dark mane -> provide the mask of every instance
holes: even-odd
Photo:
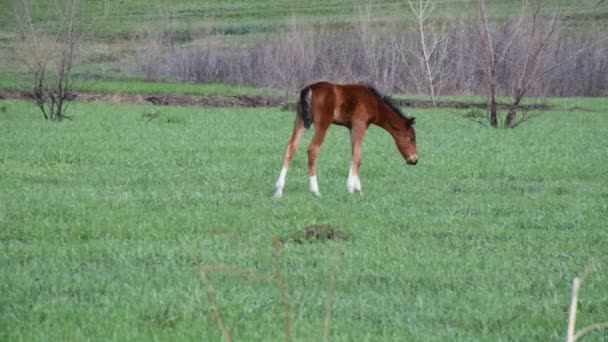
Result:
[[[413,120],[413,118],[404,114],[398,106],[393,103],[389,96],[381,94],[374,86],[370,85],[365,85],[365,87],[371,91],[377,97],[382,100],[382,102],[394,112],[404,119],[404,120],[409,121]]]

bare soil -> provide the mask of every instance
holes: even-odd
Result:
[[[80,91],[73,94],[74,100],[78,101],[87,102],[129,103],[138,104],[151,103],[155,105],[188,106],[229,107],[264,107],[279,106],[285,102],[279,97],[255,95],[224,96],[214,95],[201,95],[159,94],[134,94],[118,93],[84,92]],[[22,91],[0,90],[0,98],[21,99],[31,99],[31,94],[26,91]]]
[[[294,232],[282,240],[282,242],[294,242],[298,244],[306,243],[325,242],[329,240],[340,241],[347,241],[349,238],[342,228],[337,228],[328,224],[311,224],[302,229]]]
[[[276,96],[262,95],[244,95],[232,96],[210,95],[153,94],[135,94],[115,93],[87,92],[79,91],[72,94],[75,101],[90,102],[124,103],[139,104],[150,103],[160,106],[166,105],[177,106],[222,107],[272,107],[281,106],[282,110],[291,111],[295,110],[295,104],[291,103],[285,103],[284,98]],[[476,103],[452,101],[437,101],[437,107],[442,108],[450,108],[467,109],[478,108],[483,109],[487,107],[487,103]],[[433,108],[432,102],[427,100],[413,100],[391,99],[395,104],[402,107],[417,108]],[[26,91],[0,90],[0,99],[31,99],[31,94]],[[548,110],[552,106],[545,104],[535,104],[520,106],[521,110]],[[508,109],[508,104],[499,104],[499,108]]]

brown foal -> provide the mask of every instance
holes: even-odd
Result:
[[[329,127],[332,123],[347,127],[350,131],[352,150],[352,158],[347,183],[348,192],[362,192],[361,183],[359,177],[359,170],[361,163],[361,144],[365,133],[370,124],[374,124],[384,129],[392,135],[398,149],[408,164],[415,165],[418,159],[414,126],[415,118],[406,116],[385,97],[378,92],[374,87],[355,84],[335,84],[327,82],[319,82],[303,88],[300,93],[294,127],[292,135],[287,145],[281,171],[275,186],[275,197],[282,197],[288,165],[295,154],[298,142],[306,130],[314,123],[315,129],[314,135],[308,149],[309,191],[316,195],[320,195],[316,174],[316,161],[319,148],[323,141]]]

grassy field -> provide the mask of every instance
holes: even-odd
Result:
[[[338,259],[329,337],[334,341],[405,340],[409,341],[498,340],[552,341],[564,340],[571,279],[596,257],[599,265],[582,286],[578,327],[608,319],[608,229],[608,176],[606,172],[608,123],[606,100],[562,99],[561,103],[585,107],[575,114],[565,109],[549,112],[515,130],[493,130],[441,111],[415,110],[420,161],[416,167],[406,166],[387,134],[377,128],[370,129],[365,139],[362,171],[363,197],[346,193],[349,147],[347,131],[337,126],[331,129],[319,157],[319,184],[323,198],[313,198],[307,191],[305,146],[312,134],[308,134],[291,166],[283,199],[275,200],[271,195],[294,114],[273,109],[224,109],[161,107],[161,116],[147,123],[141,115],[159,107],[74,103],[70,110],[75,120],[59,124],[44,121],[31,105],[18,101],[0,101],[0,213],[0,340],[46,341],[95,340],[196,340],[219,341],[222,334],[209,314],[211,309],[193,259],[203,264],[227,264],[250,269],[269,280],[257,280],[220,272],[209,274],[215,300],[235,341],[283,341],[285,332],[280,291],[272,280],[275,268],[271,237],[283,238],[311,224],[320,223],[343,229],[350,240],[300,244],[285,241],[279,260],[288,295],[294,340],[321,341],[333,257]],[[608,341],[608,331],[593,332],[585,341]]]
[[[76,76],[73,84],[72,89],[76,91],[83,91],[116,94],[169,94],[192,95],[219,95],[228,96],[251,95],[274,95],[281,94],[279,91],[271,89],[259,87],[229,85],[217,83],[213,84],[207,83],[181,82],[168,80],[160,81],[148,81],[143,79],[133,78],[111,79],[88,79],[81,76]],[[32,83],[31,76],[20,73],[0,73],[0,89],[15,90],[29,90]]]
[[[232,35],[244,35],[275,31],[289,24],[290,17],[296,16],[305,22],[316,23],[346,23],[358,20],[357,8],[370,5],[374,8],[375,20],[381,21],[402,20],[410,18],[406,3],[393,0],[377,0],[372,2],[360,0],[317,0],[304,2],[271,0],[256,2],[237,0],[226,1],[220,0],[207,1],[203,3],[191,0],[169,0],[159,1],[136,0],[120,1],[105,0],[84,2],[82,8],[88,23],[95,28],[97,37],[114,39],[126,36],[147,26],[156,28],[161,24],[168,24],[179,30],[196,30],[212,24],[218,29],[218,33]],[[559,8],[565,13],[572,15],[583,15],[593,13],[593,6],[597,1],[584,0],[580,1],[554,0],[548,6],[554,8]],[[476,6],[475,0],[437,0],[436,4],[443,9],[438,15],[449,17],[457,13],[474,13]],[[500,18],[517,13],[519,0],[488,0],[488,7],[492,17]],[[0,2],[0,27],[9,28],[15,24],[11,12],[11,1]],[[33,8],[34,19],[47,18],[48,7],[46,1],[39,1]],[[599,7],[599,11],[606,11],[604,7]],[[569,18],[573,20],[579,20],[584,18]]]

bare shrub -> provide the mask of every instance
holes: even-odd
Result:
[[[445,24],[441,25],[435,25],[436,29],[428,24],[430,17],[435,9],[435,3],[430,0],[418,0],[414,3],[411,1],[408,2],[411,12],[416,16],[418,36],[417,40],[419,47],[411,50],[418,53],[413,53],[424,72],[424,77],[427,83],[428,89],[432,103],[436,107],[436,86],[440,77],[448,78],[444,75],[448,72],[445,68],[445,61],[448,55],[448,44]]]
[[[401,61],[399,60],[401,55],[397,47],[399,43],[399,39],[397,31],[391,25],[387,26],[374,26],[371,2],[359,9],[359,24],[357,28],[360,50],[358,55],[361,56],[362,65],[360,70],[357,70],[354,74],[372,84],[374,84],[384,89],[391,89],[395,87],[396,79],[395,80],[397,66]]]
[[[145,26],[135,33],[134,39],[136,48],[134,52],[134,65],[131,69],[136,73],[142,75],[148,79],[156,79],[168,75],[168,65],[167,58],[175,52],[176,42],[190,39],[190,33],[184,34],[176,29],[176,25],[171,18],[174,18],[171,7],[165,7],[157,5],[157,15],[160,21],[159,28],[153,29],[149,26]]]
[[[177,48],[172,54],[167,57],[167,67],[168,74],[180,80],[185,80],[201,82],[212,82],[218,80],[220,70],[219,65],[221,61],[218,55],[219,48],[216,47],[214,41],[209,38],[205,46],[193,48]]]
[[[290,29],[284,33],[281,33],[272,43],[265,46],[264,57],[264,63],[267,72],[266,77],[266,81],[269,85],[277,87],[286,91],[286,98],[298,88],[303,86],[312,73],[314,65],[317,61],[317,47],[314,36],[314,31],[305,28],[298,24],[294,16],[291,22]]]
[[[22,0],[15,3],[14,13],[18,23],[19,32],[22,39],[18,48],[22,59],[32,77],[30,85],[32,100],[42,113],[43,118],[58,121],[71,118],[65,114],[69,104],[76,96],[72,91],[73,87],[72,70],[81,37],[80,25],[78,18],[81,3],[77,0],[65,0],[47,1],[48,10],[46,18],[47,25],[57,23],[52,28],[46,27],[42,28],[34,24],[33,19],[34,4],[27,0]]]
[[[165,56],[168,50],[167,47],[168,44],[165,40],[165,38],[162,33],[148,30],[137,34],[135,40],[139,42],[138,47],[135,51],[134,56],[134,67],[132,68],[132,72],[143,76],[147,79],[156,79],[164,75],[163,68],[166,65],[165,60]]]
[[[557,59],[555,52],[561,27],[557,12],[547,14],[542,1],[536,2],[534,6],[530,6],[527,1],[523,1],[520,14],[509,21],[499,30],[492,30],[487,20],[485,5],[485,0],[478,0],[479,14],[478,18],[479,28],[478,34],[479,46],[479,57],[478,62],[484,72],[489,102],[488,119],[492,127],[498,127],[499,123],[497,110],[496,97],[499,87],[504,89],[505,94],[511,96],[512,100],[502,126],[512,128],[533,117],[525,114],[518,119],[517,114],[520,109],[521,101],[526,95],[543,93],[542,86],[545,82],[545,75],[574,59],[590,47],[584,46],[573,51],[570,46],[566,55]]]
[[[397,92],[429,95],[433,98],[440,94],[482,94],[493,88],[489,107],[492,125],[499,126],[497,109],[492,108],[497,96],[509,96],[514,98],[513,113],[517,113],[522,96],[563,96],[600,95],[608,90],[608,43],[604,26],[591,22],[592,30],[566,29],[561,23],[559,13],[553,17],[540,7],[524,6],[520,13],[503,22],[482,20],[480,16],[458,18],[441,22],[432,20],[431,0],[412,0],[416,22],[380,22],[376,20],[371,5],[355,8],[359,20],[354,24],[332,25],[304,25],[293,18],[283,31],[260,40],[244,42],[222,39],[211,26],[196,32],[199,42],[182,47],[165,34],[149,32],[137,38],[142,48],[137,50],[133,72],[151,78],[165,77],[198,82],[218,82],[234,84],[272,87],[284,90],[286,99],[304,84],[324,79],[338,82],[373,83],[384,92]],[[516,125],[523,117],[512,116],[507,126]],[[396,13],[402,10],[395,6]]]

